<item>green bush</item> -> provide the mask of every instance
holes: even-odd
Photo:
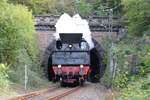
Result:
[[[64,13],[70,13],[68,14],[73,15],[78,13],[82,16],[84,17],[87,16],[107,16],[107,12],[102,11],[106,8],[111,7],[113,7],[119,5],[121,2],[122,1],[118,0],[115,2],[111,1],[113,0],[108,0],[112,2],[109,3],[108,1],[108,4],[102,0],[94,0],[90,1],[84,0],[62,0],[58,1],[54,0],[23,0],[7,0],[11,3],[16,4],[21,4],[26,6],[32,11],[34,15],[41,14],[47,14],[56,15],[60,15]],[[118,6],[118,7],[114,9],[115,15],[118,15],[122,10],[122,6]]]
[[[135,80],[139,78],[137,77],[143,77],[148,73],[150,72],[150,53],[150,48],[149,44],[150,42],[150,38],[149,36],[145,36],[141,38],[135,38],[129,41],[124,41],[126,40],[119,42],[121,43],[115,44],[114,42],[114,45],[110,48],[109,49],[110,43],[109,45],[108,41],[103,42],[103,43],[106,48],[107,54],[106,56],[109,63],[110,62],[110,56],[109,52],[111,49],[111,55],[112,53],[111,59],[113,59],[113,70],[111,73],[110,70],[109,64],[108,62],[107,64],[106,72],[101,80],[103,83],[107,84],[111,85],[110,84],[114,87],[121,88],[125,88],[129,82]],[[132,76],[134,76],[137,78],[132,78]],[[116,63],[116,67],[115,65],[114,63]]]
[[[19,5],[16,6],[10,5],[6,7],[8,8],[3,8],[2,12],[0,16],[0,56],[1,54],[0,58],[2,61],[3,62],[7,62],[9,64],[14,64],[16,61],[17,55],[17,51],[22,48],[26,48],[28,51],[28,53],[32,53],[33,50],[31,48],[32,44],[35,42],[34,39],[35,35],[34,26],[34,20],[33,20],[31,12],[28,12],[28,9],[26,7]]]
[[[11,68],[13,71],[13,73],[9,74],[10,78],[9,76],[9,80],[13,81],[14,83],[18,83],[22,85],[24,85],[25,69],[25,65],[27,68],[27,75],[29,80],[27,81],[29,82],[28,85],[28,86],[33,87],[38,87],[45,82],[44,81],[44,80],[40,78],[43,76],[43,75],[41,67],[37,65],[35,65],[31,58],[28,54],[26,50],[27,49],[21,49],[23,50],[19,50],[18,53],[19,54],[17,58],[17,64],[16,64],[12,67]]]
[[[121,96],[115,100],[149,100],[150,98],[150,93],[149,95],[150,91],[150,73],[146,78],[142,78],[136,81],[132,82],[129,83],[126,88],[122,89],[121,92]]]
[[[31,86],[33,80],[34,82],[34,86],[38,86],[37,87],[42,83],[43,79],[41,79],[42,74],[40,66],[41,60],[39,50],[37,43],[35,39],[35,33],[34,20],[32,14],[27,8],[27,7],[20,5],[15,5],[9,4],[4,0],[3,1],[5,2],[1,2],[0,0],[0,5],[4,5],[2,6],[0,6],[0,13],[1,11],[0,18],[0,62],[5,63],[6,63],[9,65],[9,69],[13,72],[9,73],[8,74],[9,78],[8,76],[9,81],[19,84],[23,85],[24,83],[24,69],[25,65],[27,66],[29,71],[28,75],[30,75],[27,77],[32,77],[32,79],[31,81],[29,79],[29,85]],[[0,77],[4,78],[6,78],[2,76],[4,75],[0,75]]]
[[[108,16],[108,12],[106,10],[108,7],[113,8],[112,6],[114,6],[114,3],[110,3],[112,4],[108,3],[113,0],[109,0],[106,2],[102,0],[93,0],[91,1],[92,11],[91,12],[93,16]],[[115,13],[114,17],[116,15]],[[117,0],[117,2],[118,2],[118,1]]]
[[[38,14],[42,14],[49,13],[51,10],[52,6],[51,2],[52,4],[52,0],[7,0],[11,3],[16,4],[21,4],[27,6],[31,11],[32,9],[32,11],[35,15]]]
[[[77,4],[77,13],[78,13],[82,16],[90,16],[92,11],[92,5],[91,4],[86,2],[86,0],[79,0],[79,2]]]
[[[54,5],[53,9],[56,9],[54,10],[56,11],[51,13],[53,14],[54,13],[54,15],[60,15],[64,13],[69,13],[67,14],[73,15],[78,13],[82,16],[87,16],[91,15],[92,9],[92,5],[85,0],[80,0],[76,1],[72,0],[63,0],[61,1],[60,1],[56,3],[53,2],[52,4]]]
[[[0,64],[0,91],[6,92],[5,91],[7,90],[8,90],[8,89],[10,85],[10,81],[8,80],[9,76],[9,75],[11,72],[8,66],[4,64]]]
[[[25,6],[19,5],[15,5],[17,6],[7,4],[7,8],[3,8],[2,12],[0,16],[0,56],[1,54],[0,59],[2,62],[6,62],[9,64],[16,64],[17,60],[17,58],[19,55],[19,50],[24,49],[25,49],[28,55],[31,59],[32,62],[34,66],[40,64],[39,51],[35,38],[35,33],[34,20],[32,16],[32,13],[28,11],[28,10]]]

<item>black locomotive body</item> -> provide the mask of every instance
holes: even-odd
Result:
[[[59,80],[61,84],[61,85],[68,84],[80,84],[82,85],[84,81],[88,78],[90,67],[90,52],[88,43],[82,38],[82,34],[80,33],[60,33],[59,36],[61,38],[56,41],[56,46],[55,50],[52,54],[52,65],[55,75],[55,79]]]

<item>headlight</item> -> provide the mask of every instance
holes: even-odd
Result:
[[[83,68],[85,66],[81,65],[80,64],[80,68]]]
[[[72,44],[69,44],[69,48],[72,48]]]
[[[58,68],[61,68],[61,65],[58,65]]]

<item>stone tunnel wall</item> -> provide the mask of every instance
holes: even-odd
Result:
[[[52,41],[54,39],[53,35],[54,31],[37,31],[36,34],[36,38],[39,45],[41,55],[43,56],[45,51],[48,46]]]
[[[41,54],[41,56],[43,56],[45,51],[48,46],[52,41],[54,39],[53,35],[54,31],[37,31],[36,34],[36,38],[39,45],[40,50]],[[109,32],[94,32],[93,31],[92,36],[96,41],[97,39],[97,43],[98,41],[101,45],[101,41],[102,37],[106,36],[108,33]],[[116,36],[117,33],[115,32],[111,33],[113,34],[113,38],[116,38],[117,34]]]

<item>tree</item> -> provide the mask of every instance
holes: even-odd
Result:
[[[126,13],[125,12],[125,17],[128,18],[128,23],[127,28],[130,35],[137,36],[143,36],[144,32],[150,29],[150,11],[149,13],[150,9],[150,1],[148,0],[123,0],[124,9]]]
[[[37,49],[35,45],[36,45],[35,40],[35,35],[34,20],[32,16],[32,13],[28,11],[27,7],[20,5],[15,5],[17,6],[11,5],[5,2],[3,3],[1,2],[0,4],[3,4],[3,8],[2,6],[0,7],[1,11],[0,18],[0,62],[11,64],[13,65],[14,64],[17,62],[17,58],[21,49],[25,49],[25,50],[31,58],[33,60],[35,59],[33,59],[37,54],[36,49]]]
[[[113,9],[113,12],[114,16],[122,16],[123,12],[123,5],[121,4],[121,0],[107,0],[107,6]]]
[[[90,16],[91,15],[92,7],[90,4],[91,3],[88,3],[84,0],[79,0],[78,4],[76,5],[78,5],[77,8],[77,13],[78,13],[82,16]]]
[[[106,2],[105,2],[102,0],[92,0],[91,5],[92,3],[92,15],[95,16],[107,16],[107,12],[106,12],[103,10],[109,7],[106,6]]]
[[[33,14],[42,14],[49,13],[50,12],[52,8],[52,3],[51,5],[52,1],[53,0],[7,0],[11,3],[16,4],[21,4],[27,6],[31,11],[32,9]]]

